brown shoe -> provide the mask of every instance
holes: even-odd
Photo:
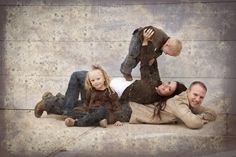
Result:
[[[75,120],[71,118],[66,118],[65,120],[65,124],[67,127],[71,127],[74,126],[76,120]]]
[[[100,121],[99,122],[100,127],[106,128],[108,124],[107,119],[104,119]]]
[[[45,107],[44,100],[40,100],[42,101],[39,101],[36,105],[34,109],[34,113],[35,117],[40,118],[42,115],[45,109]]]
[[[132,81],[133,79],[131,74],[128,74],[122,73],[124,78],[127,80],[125,81]]]
[[[42,96],[42,100],[37,103],[34,109],[34,111],[35,117],[40,118],[42,115],[45,109],[45,102],[44,102],[46,98],[48,98],[52,96],[53,96],[51,92],[45,92]]]

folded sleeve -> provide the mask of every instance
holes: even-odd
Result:
[[[171,101],[173,102],[168,102],[173,104],[173,108],[172,113],[178,118],[183,121],[185,125],[189,128],[194,129],[198,129],[203,127],[204,123],[204,121],[198,116],[193,113],[192,112],[188,106],[188,105],[183,102],[179,102],[178,100],[177,102]]]

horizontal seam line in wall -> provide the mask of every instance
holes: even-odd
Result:
[[[62,41],[58,41],[54,40],[56,41],[46,40],[0,40],[0,42],[6,42],[4,41],[9,42],[59,42],[57,43],[64,42],[128,42],[131,40],[116,41],[98,41],[100,40],[94,41],[79,41],[69,40],[65,41],[67,40],[64,41],[60,40]]]
[[[184,77],[179,76],[175,77],[161,77],[161,79],[171,79],[175,78],[182,79],[193,79],[191,78],[200,79],[236,79],[236,77]],[[138,79],[139,81],[139,77],[137,76],[133,76],[134,79]],[[111,76],[115,78],[116,77],[123,77],[121,76]]]
[[[69,80],[70,75],[32,75],[34,76],[30,75],[26,75],[22,77],[59,77],[57,78],[63,77],[67,77]],[[9,77],[12,76],[14,77],[14,75],[4,74],[0,74],[0,77],[7,76]]]
[[[162,77],[162,79],[176,79],[174,78],[183,79],[194,79],[192,78],[197,79],[236,79],[236,77],[187,77],[178,76],[174,77]],[[69,80],[70,75],[32,75],[34,76],[28,75],[23,76],[26,77],[59,77],[57,78],[64,77],[68,77]],[[109,75],[112,77],[110,78],[123,77],[122,75],[116,76],[118,75],[113,76],[115,75]],[[9,76],[8,74],[0,74],[0,77]],[[139,76],[134,76],[133,74],[133,78],[139,80],[140,80]]]
[[[35,110],[33,109],[12,109],[4,108],[0,108],[0,110],[17,110],[28,111]]]
[[[89,42],[130,42],[130,40],[113,41],[103,41],[99,40],[93,41],[83,41],[67,40],[63,40],[65,41],[59,40],[60,41],[56,40],[54,41],[48,40],[0,40],[0,42],[59,42],[57,43],[64,42],[86,42],[84,43]],[[213,41],[211,42],[217,41],[221,41],[219,42],[224,41],[236,41],[236,40],[182,40],[183,41],[188,41],[186,42],[195,41],[201,42],[202,41],[202,42],[209,41]]]
[[[0,4],[0,6],[56,6],[58,7],[62,6],[60,7],[69,6],[114,6],[131,5],[151,5],[172,4],[189,4],[202,3],[206,3],[204,4],[209,3],[209,4],[216,3],[235,3],[236,1],[223,1],[217,0],[219,1],[210,1],[212,2],[206,1],[208,2],[204,1],[187,2],[160,2],[152,3],[154,2],[150,3],[146,2],[147,3],[143,3],[139,4],[141,3],[136,4],[132,3],[124,3],[108,4],[103,4],[99,3],[95,4],[73,4],[69,5],[63,4],[65,5],[53,4],[42,4],[37,5],[31,4],[33,5],[29,4],[30,5],[24,4]]]

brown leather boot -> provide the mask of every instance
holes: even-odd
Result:
[[[42,115],[45,109],[44,110],[45,107],[44,100],[40,100],[42,101],[39,101],[36,105],[34,109],[34,114],[36,118],[40,118]]]
[[[35,117],[40,118],[45,110],[45,99],[49,97],[53,96],[52,93],[48,92],[45,92],[42,97],[42,100],[37,103],[34,109],[34,113]]]
[[[71,127],[74,126],[76,120],[75,120],[71,118],[66,118],[65,120],[65,124],[67,127]]]

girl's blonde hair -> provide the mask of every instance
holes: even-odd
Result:
[[[92,68],[87,74],[85,80],[85,88],[87,91],[91,91],[93,88],[93,87],[89,79],[89,73],[95,70],[100,70],[102,73],[105,81],[104,84],[107,89],[108,87],[109,92],[111,92],[110,83],[110,78],[106,72],[100,65],[96,64],[95,64],[91,66],[93,67]]]

